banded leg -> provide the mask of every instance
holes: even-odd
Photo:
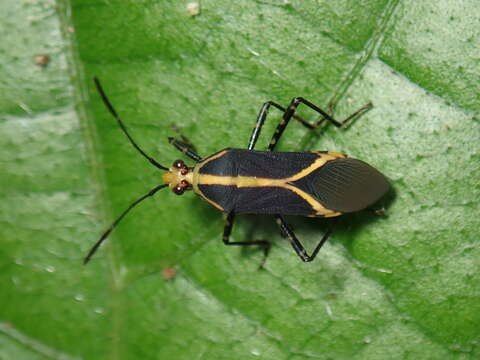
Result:
[[[233,212],[229,212],[225,220],[224,230],[223,235],[223,241],[225,245],[246,246],[255,245],[264,247],[264,260],[261,265],[262,267],[268,254],[270,247],[270,242],[264,240],[242,241],[230,241],[230,236],[235,218],[235,214]]]
[[[183,134],[178,127],[174,124],[173,123],[170,127],[175,133],[176,134],[176,138],[178,138],[195,153],[197,153],[197,150],[194,144],[185,136]]]
[[[302,244],[298,239],[292,230],[283,218],[283,217],[279,215],[275,215],[276,222],[279,226],[282,233],[287,237],[291,244],[293,248],[302,261],[307,262],[313,261],[317,255],[321,248],[327,240],[333,231],[338,221],[339,218],[333,219],[329,227],[325,233],[322,238],[313,251],[310,256]]]
[[[256,120],[255,126],[250,137],[247,149],[249,150],[253,150],[258,139],[270,107],[273,106],[281,111],[285,113],[286,109],[282,106],[272,101],[267,101],[269,102],[264,103],[261,108]],[[313,129],[312,125],[306,121],[302,118],[294,114],[292,117],[308,128]]]
[[[193,150],[190,144],[177,140],[171,137],[168,138],[169,143],[176,147],[176,148],[184,154],[192,159],[197,162],[201,161],[202,158]]]
[[[340,127],[344,125],[354,118],[362,114],[370,109],[373,106],[370,102],[353,113],[345,119],[341,121],[336,120],[326,112],[312,103],[305,99],[300,97],[292,99],[292,100],[287,110],[284,112],[282,120],[277,127],[268,147],[268,150],[272,151],[275,147],[278,141],[282,135],[289,122],[291,118],[295,116],[294,114],[299,104],[302,103],[306,105],[315,111],[322,115],[322,118],[314,124],[304,123],[302,122],[305,126],[312,130],[318,128],[325,120],[329,121],[335,125],[336,127]]]

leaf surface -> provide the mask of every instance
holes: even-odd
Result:
[[[76,0],[31,2],[7,0],[0,4],[0,30],[9,35],[0,44],[0,160],[1,164],[0,251],[0,358],[170,359],[475,359],[479,357],[480,311],[479,185],[480,171],[480,57],[479,3],[474,0],[426,2],[389,0],[201,2],[200,15],[189,16],[186,2],[160,1]],[[387,209],[387,218],[363,213],[347,216],[313,263],[303,264],[279,233],[270,217],[238,217],[233,232],[233,240],[269,239],[274,243],[262,271],[262,251],[227,247],[221,243],[222,215],[191,193],[178,197],[166,190],[141,204],[118,226],[87,267],[80,264],[84,255],[111,221],[133,201],[161,182],[161,174],[134,151],[108,112],[93,85],[92,76],[100,77],[106,92],[138,143],[166,167],[181,156],[166,140],[178,127],[204,157],[224,147],[245,147],[261,103],[270,99],[286,106],[293,97],[302,96],[325,109],[331,101],[340,120],[371,100],[375,107],[344,130],[328,126],[312,132],[292,122],[278,148],[285,151],[332,149],[369,162],[389,177],[394,191],[381,202]],[[290,218],[298,237],[312,250],[327,226],[322,220]],[[281,115],[272,110],[256,148],[264,149]],[[313,122],[316,115],[302,107],[299,114]],[[38,55],[48,55],[48,64],[41,66]],[[172,279],[164,279],[172,267],[177,271]]]

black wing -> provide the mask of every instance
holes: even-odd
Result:
[[[353,212],[365,209],[380,199],[389,189],[389,183],[383,174],[365,162],[356,159],[346,158],[340,158],[329,162],[307,176],[295,182],[294,185],[315,196],[326,208],[344,213]]]

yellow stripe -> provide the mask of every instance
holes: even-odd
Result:
[[[202,161],[196,165],[195,166],[193,172],[193,176],[192,185],[194,192],[195,192],[202,195],[202,197],[206,198],[201,192],[198,187],[199,179],[199,170],[207,163],[211,161],[219,158],[223,156],[228,150],[222,150],[216,154]]]
[[[331,152],[327,153],[316,153],[320,157],[314,161],[311,165],[291,177],[282,179],[287,182],[292,182],[300,179],[306,176],[317,169],[323,166],[328,161],[340,158],[340,157],[344,159],[345,155]]]
[[[212,205],[219,210],[223,212],[224,208],[220,205],[207,197],[202,193],[198,186],[199,180],[199,171],[202,166],[211,161],[217,159],[221,157],[227,153],[228,149],[225,149],[210,157],[202,161],[195,166],[193,171],[192,182],[192,187],[195,193],[196,193]]]
[[[200,163],[195,167],[193,175],[194,180],[192,185],[195,192],[218,209],[224,211],[222,207],[205,196],[198,187],[199,184],[204,185],[212,185],[235,186],[239,188],[252,187],[278,187],[287,189],[297,194],[310,204],[314,210],[317,216],[334,217],[342,214],[326,208],[322,204],[309,194],[288,183],[301,179],[322,166],[328,161],[347,157],[343,154],[331,152],[325,153],[317,153],[319,157],[311,165],[292,176],[285,178],[278,179],[264,178],[249,176],[221,176],[206,174],[199,174],[200,168],[205,164],[224,155],[228,150],[224,150]]]
[[[285,185],[281,187],[292,191],[301,197],[311,205],[317,215],[321,215],[327,217],[332,217],[341,215],[341,213],[326,208],[317,200],[307,193],[296,187],[288,184],[285,184]]]
[[[194,173],[194,179],[198,180],[194,182],[194,188],[198,188],[198,184],[205,185],[218,185],[244,187],[282,186],[286,183],[296,181],[306,176],[317,169],[323,166],[328,161],[336,159],[340,157],[346,157],[342,154],[332,153],[323,154],[318,152],[319,157],[311,165],[290,177],[277,179],[265,178],[250,176],[222,176],[206,174],[199,174],[198,172],[203,164],[195,168]],[[215,156],[217,158],[224,155],[224,151]]]

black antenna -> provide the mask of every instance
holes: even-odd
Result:
[[[117,225],[129,211],[141,202],[147,198],[153,196],[157,192],[163,188],[167,187],[169,184],[164,184],[157,186],[141,197],[135,201],[125,210],[123,212],[112,224],[103,234],[97,242],[93,246],[88,253],[84,259],[83,263],[86,264],[90,261],[91,258],[110,233]]]
[[[130,135],[127,130],[125,125],[115,110],[113,106],[110,102],[103,89],[98,78],[94,76],[94,81],[97,88],[101,96],[103,101],[110,112],[117,121],[120,127],[127,137],[133,146],[152,164],[158,168],[162,170],[168,170],[168,168],[160,164],[154,159],[146,154],[136,143]]]

